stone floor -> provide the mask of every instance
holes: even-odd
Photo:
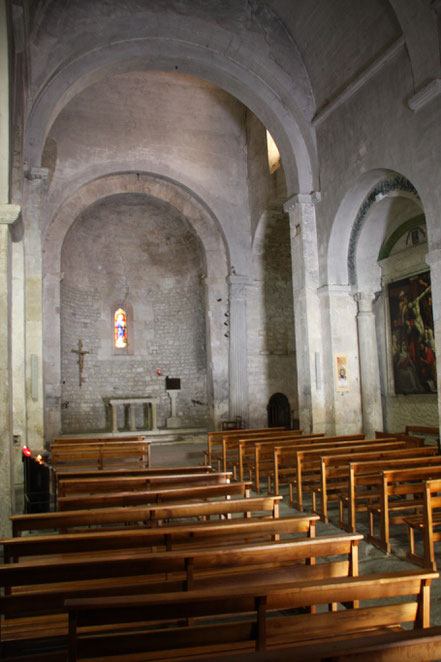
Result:
[[[405,527],[401,526],[396,526],[391,528],[391,539],[392,553],[388,555],[365,541],[361,542],[359,552],[359,569],[360,575],[372,573],[397,571],[418,567],[406,561],[407,539]],[[203,452],[207,447],[207,439],[205,434],[195,436],[189,436],[180,441],[161,442],[153,443],[152,448],[152,466],[177,466],[196,465],[203,462]],[[441,578],[432,583],[431,594],[431,625],[441,625]],[[336,505],[330,505],[330,524],[319,522],[317,526],[317,535],[341,533],[341,529],[337,527],[338,513]],[[286,500],[281,504],[281,516],[287,516],[299,512],[289,507],[288,502],[288,489],[283,487],[281,491]],[[363,513],[358,513],[357,518],[358,532],[365,535],[368,531],[368,517]],[[438,564],[441,569],[441,548],[439,548]]]

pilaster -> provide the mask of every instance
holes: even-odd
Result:
[[[228,419],[229,399],[228,372],[229,356],[229,318],[227,285],[224,278],[216,278],[209,276],[204,278],[207,307],[206,330],[207,336],[207,384],[211,429],[220,429],[222,420]]]
[[[0,535],[5,536],[10,535],[10,525],[9,518],[14,509],[13,487],[12,428],[11,342],[11,243],[9,227],[19,216],[20,209],[17,205],[0,204],[0,304],[2,313],[0,317],[0,348],[2,359],[0,363],[0,406],[2,414],[0,421],[0,462],[2,469],[2,479],[0,483]]]
[[[313,431],[318,432],[323,431],[325,426],[324,401],[324,389],[319,375],[322,371],[323,357],[322,329],[320,303],[318,295],[319,271],[315,206],[320,200],[320,193],[314,193],[310,195],[298,194],[285,203],[284,210],[289,213],[290,224],[295,327],[299,398],[300,426],[305,432]]]
[[[25,312],[26,328],[25,332],[26,350],[26,395],[27,433],[28,445],[32,448],[43,448],[43,402],[44,398],[42,373],[43,361],[43,330],[42,325],[43,319],[42,296],[42,262],[41,219],[42,204],[47,188],[48,169],[39,167],[28,167],[24,183],[24,199],[27,203],[23,213],[24,227],[25,290]]]
[[[246,276],[231,274],[227,279],[229,290],[229,390],[230,418],[241,416],[244,424],[248,423],[248,357],[247,334],[246,304],[248,279]]]
[[[361,392],[363,423],[363,430],[368,437],[373,436],[375,430],[383,430],[383,420],[379,366],[378,351],[375,323],[375,315],[372,308],[375,295],[369,292],[357,292],[354,297],[358,305],[357,319],[360,368]]]

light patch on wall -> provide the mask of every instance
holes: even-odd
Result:
[[[274,140],[268,130],[266,131],[267,139],[267,144],[268,162],[270,174],[276,171],[280,166],[280,154],[276,144]]]

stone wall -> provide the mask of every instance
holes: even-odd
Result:
[[[293,300],[289,232],[289,220],[285,214],[269,214],[262,219],[255,247],[255,279],[249,289],[248,304],[249,366],[249,407],[250,425],[258,427],[267,425],[267,404],[272,394],[279,392],[285,393],[290,403],[293,418],[298,418],[297,383],[295,349]]]
[[[150,197],[137,194],[122,194],[104,199],[91,207],[74,222],[65,239],[62,252],[63,279],[61,286],[62,424],[64,433],[109,429],[110,419],[104,403],[110,397],[151,396],[159,399],[158,423],[161,428],[170,414],[170,400],[165,391],[165,376],[180,377],[182,390],[178,399],[178,414],[187,426],[205,424],[208,410],[207,398],[204,302],[201,281],[203,258],[200,242],[184,217],[168,204]],[[133,310],[133,327],[128,351],[124,350],[118,356],[113,347],[112,313],[116,305],[127,305]],[[73,351],[81,338],[84,350],[90,352],[84,356],[83,383],[80,389],[77,356]],[[137,411],[137,426],[142,427],[142,412]],[[125,424],[121,417],[119,425]]]

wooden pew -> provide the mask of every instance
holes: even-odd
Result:
[[[408,630],[391,628],[378,634],[373,632],[355,635],[341,639],[336,637],[332,638],[332,654],[329,647],[329,642],[324,641],[299,643],[289,647],[284,646],[266,651],[249,653],[245,652],[216,656],[216,662],[287,662],[354,662],[407,662],[439,662],[441,658],[441,626],[433,626],[428,628]],[[198,657],[199,662],[211,662],[212,657]]]
[[[330,657],[333,649],[333,636],[338,640],[358,634],[377,632],[400,623],[410,624],[415,628],[427,628],[430,624],[430,583],[439,575],[430,571],[415,570],[362,577],[344,577],[264,589],[252,586],[243,590],[190,591],[184,595],[166,594],[148,597],[141,596],[67,601],[66,606],[69,611],[69,660],[73,662],[80,659],[113,656],[145,652],[151,660],[178,657],[205,655],[242,651],[260,651],[288,645],[321,640],[327,644]],[[366,605],[361,609],[328,612],[316,614],[294,613],[290,610],[318,604],[345,603],[355,600],[366,600]],[[197,624],[165,629],[146,629],[144,624],[154,619],[197,619]],[[378,605],[377,601],[386,596],[399,599],[386,606]],[[136,632],[127,632],[128,624],[136,628]],[[273,616],[273,612],[284,610],[284,615]],[[104,624],[108,626],[105,632],[101,631]],[[112,625],[112,635],[107,629]]]
[[[292,536],[305,533],[308,538],[315,538],[315,525],[320,516],[313,514],[265,519],[256,516],[248,519],[238,518],[205,523],[202,527],[200,523],[169,525],[153,528],[133,529],[113,531],[97,531],[82,533],[19,537],[0,540],[3,548],[4,563],[16,562],[27,557],[46,557],[58,554],[74,554],[80,552],[90,552],[115,549],[156,548],[156,552],[162,549],[169,551],[180,547],[214,546],[276,540],[282,536]]]
[[[349,435],[341,437],[332,437],[324,438],[323,443],[318,443],[305,449],[301,449],[297,446],[275,446],[273,450],[273,457],[271,466],[268,469],[268,491],[270,492],[278,490],[282,481],[288,483],[296,478],[297,474],[297,456],[298,452],[305,452],[309,450],[313,452],[318,452],[322,450],[331,450],[335,449],[342,452],[350,452],[351,448],[363,450],[370,446],[384,446],[385,440],[370,439],[366,440],[363,435],[355,435],[355,439]],[[403,445],[403,442],[398,442],[393,438],[389,438],[386,443],[392,443],[398,447],[398,444]],[[274,486],[273,491],[271,488],[271,479],[273,480]]]
[[[128,476],[115,475],[115,471],[112,475],[89,477],[64,478],[58,481],[58,496],[62,497],[77,494],[92,494],[99,493],[137,491],[179,486],[188,487],[203,485],[225,484],[231,482],[231,472],[214,473],[216,472],[173,474],[167,474]]]
[[[113,442],[123,443],[137,441],[146,441],[147,439],[145,435],[117,435],[107,434],[109,435],[97,436],[69,436],[54,438],[50,445],[51,447],[59,445],[63,446],[68,445],[85,444],[96,443],[100,444],[104,443]]]
[[[212,466],[213,462],[212,453],[213,455],[213,448],[220,445],[222,447],[225,439],[240,432],[242,437],[258,433],[267,434],[272,434],[278,430],[287,430],[283,426],[278,428],[264,428],[248,429],[224,431],[214,431],[208,432],[208,447],[206,452],[204,450],[205,464]]]
[[[76,480],[84,478],[111,477],[139,476],[152,477],[159,475],[172,475],[197,474],[208,474],[213,472],[213,468],[205,465],[201,466],[197,465],[196,466],[180,467],[169,467],[125,469],[118,468],[110,469],[85,469],[66,471],[61,470],[53,471],[54,481],[54,494],[58,493],[58,481]]]
[[[143,550],[116,550],[91,554],[87,552],[48,560],[28,561],[0,566],[0,584],[8,593],[1,602],[4,619],[2,625],[2,639],[38,640],[41,636],[41,626],[45,623],[45,637],[66,635],[67,620],[63,611],[64,602],[67,598],[135,594],[150,594],[180,591],[181,598],[185,591],[209,588],[212,592],[220,585],[233,591],[252,585],[262,587],[290,582],[352,576],[358,575],[358,545],[362,535],[338,535],[271,543],[235,545],[220,548],[202,548],[148,553]],[[15,624],[13,618],[22,611],[28,615]],[[330,562],[329,555],[337,557]]]
[[[96,531],[100,527],[110,527],[145,524],[152,526],[158,526],[164,520],[179,520],[191,518],[227,517],[231,515],[241,515],[249,518],[253,512],[265,513],[271,517],[279,517],[279,502],[284,498],[278,495],[272,496],[255,497],[184,504],[156,505],[114,508],[92,509],[77,511],[72,511],[14,515],[10,517],[13,538],[25,531],[59,531],[66,532],[70,530]],[[116,527],[111,529],[116,532]]]
[[[377,502],[381,495],[381,471],[394,469],[396,470],[417,467],[438,466],[441,462],[441,458],[437,455],[425,457],[420,455],[423,449],[414,449],[419,451],[417,456],[396,460],[388,460],[380,462],[350,462],[348,468],[348,485],[347,490],[341,490],[338,495],[339,503],[339,526],[348,531],[356,532],[356,512],[367,509],[368,504],[364,502],[372,503],[373,499]],[[343,514],[347,506],[347,519]],[[425,447],[430,449],[435,447]]]
[[[273,456],[273,450],[275,446],[289,445],[292,446],[308,446],[323,442],[324,435],[320,433],[315,435],[298,435],[294,437],[282,437],[278,436],[270,439],[255,439],[251,440],[243,439],[238,439],[238,460],[237,467],[233,464],[233,469],[240,480],[244,480],[245,471],[248,471],[250,480],[254,477],[254,486],[256,491],[260,493],[260,479],[261,467],[263,468]]]
[[[112,467],[112,465],[117,468],[126,468],[131,467],[148,468],[150,460],[150,442],[127,442],[127,444],[122,445],[118,443],[103,445],[97,444],[76,446],[71,448],[70,446],[54,448],[51,453],[51,462],[55,472],[61,468],[65,471],[71,468],[76,469],[82,467],[100,469]]]
[[[311,450],[297,452],[296,457],[295,478],[288,481],[289,482],[290,506],[302,511],[304,507],[303,498],[304,493],[311,490],[314,486],[320,483],[320,462],[322,456],[351,455],[359,455],[362,451],[365,455],[370,451],[375,454],[389,450],[397,450],[404,447],[404,442],[390,441],[379,444],[375,439],[373,444],[349,445],[344,447],[322,448]],[[292,470],[283,468],[279,473]],[[294,498],[294,489],[296,494]]]
[[[222,467],[224,471],[230,466],[234,469],[238,462],[239,456],[239,445],[240,441],[247,441],[250,445],[260,441],[277,439],[281,440],[286,439],[297,440],[305,436],[298,430],[281,430],[275,429],[275,431],[270,433],[268,432],[264,433],[250,434],[245,436],[239,433],[233,434],[223,439],[222,444],[222,448],[220,454],[212,455],[212,459],[216,461],[219,471]]]
[[[313,494],[313,511],[318,512],[324,522],[328,523],[328,500],[342,500],[342,494],[350,495],[354,497],[351,501],[348,510],[350,514],[348,518],[354,525],[356,520],[352,518],[353,508],[351,504],[355,504],[355,493],[349,492],[349,464],[362,463],[358,467],[359,475],[365,468],[365,473],[378,472],[387,460],[389,468],[394,468],[394,463],[402,459],[411,458],[424,462],[425,458],[432,457],[437,453],[437,449],[433,447],[425,447],[421,448],[405,448],[385,450],[381,449],[345,455],[329,456],[321,456],[320,461],[320,481],[311,486]],[[372,500],[379,497],[379,492],[372,494],[364,493],[365,498]],[[437,461],[441,461],[438,455]],[[362,494],[358,494],[359,499]]]
[[[424,497],[423,514],[405,517],[405,523],[407,527],[409,546],[407,553],[407,559],[412,562],[427,568],[431,568],[436,571],[436,564],[434,543],[441,541],[441,533],[438,528],[441,523],[441,479],[426,481],[424,485]],[[423,533],[423,554],[421,555],[416,553],[415,544],[415,532]]]
[[[255,459],[250,468],[250,481],[252,477],[252,468],[256,469],[255,488],[258,492],[259,478],[260,474],[266,475],[268,482],[268,493],[271,493],[271,479],[274,478],[274,492],[279,493],[279,477],[283,472],[292,473],[296,463],[295,452],[302,450],[311,450],[322,447],[339,447],[344,444],[351,445],[360,444],[360,446],[377,444],[383,447],[385,443],[402,441],[405,446],[411,448],[420,446],[420,439],[407,437],[400,435],[400,439],[382,433],[382,435],[366,441],[364,434],[316,438],[304,438],[304,446],[301,447],[302,439],[294,441],[286,441],[282,444],[278,443],[264,442],[255,446]],[[283,458],[287,463],[287,468],[279,468],[277,461],[277,456],[274,452],[276,446],[281,449],[285,447],[288,457]],[[289,453],[292,448],[293,456],[289,459]]]
[[[428,466],[408,469],[382,471],[380,487],[381,493],[379,501],[368,506],[369,520],[369,533],[366,540],[387,552],[391,552],[390,537],[390,524],[404,524],[406,517],[413,513],[421,513],[423,504],[424,481],[434,478],[441,477],[441,466]],[[375,535],[375,517],[379,518],[379,534]]]
[[[251,482],[234,482],[230,483],[207,485],[199,485],[188,487],[174,487],[144,491],[117,492],[105,494],[85,494],[69,496],[59,498],[57,503],[59,511],[117,507],[170,502],[179,503],[188,503],[194,500],[198,501],[222,497],[228,499],[232,496],[249,497]]]

